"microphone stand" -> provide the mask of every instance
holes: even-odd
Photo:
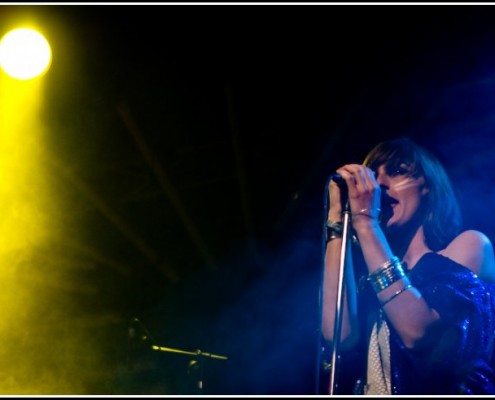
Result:
[[[157,345],[155,340],[151,335],[146,327],[136,316],[131,322],[131,326],[129,329],[129,337],[137,336],[135,330],[132,326],[137,324],[145,335],[140,335],[140,339],[144,342],[150,342],[150,346],[151,350],[156,351],[180,354],[195,357],[190,361],[189,366],[190,370],[197,370],[197,380],[195,389],[197,394],[203,393],[205,384],[204,379],[204,359],[228,360],[227,356],[206,352],[199,349],[195,351],[190,351]],[[128,359],[128,368],[130,363]]]
[[[324,220],[327,221],[328,205],[328,188],[331,180],[334,180],[339,186],[341,190],[341,201],[343,213],[342,242],[340,252],[340,260],[338,284],[336,300],[336,308],[335,312],[333,340],[331,346],[331,360],[329,366],[330,370],[330,374],[328,387],[328,391],[330,395],[334,394],[337,384],[336,384],[339,360],[338,357],[343,315],[343,298],[345,279],[345,275],[347,260],[348,245],[350,236],[349,231],[350,207],[348,199],[348,195],[347,186],[340,176],[336,175],[332,175],[326,183],[325,191],[324,209],[325,213]],[[324,238],[323,264],[324,263],[326,248],[326,241]],[[316,389],[319,393],[319,374],[317,371],[317,385]],[[318,352],[318,365],[320,361],[319,358],[320,350]],[[323,265],[323,270],[326,267]]]
[[[155,351],[168,352],[181,354],[186,355],[196,356],[196,359],[193,359],[189,364],[189,368],[198,368],[198,375],[196,384],[196,388],[197,394],[203,393],[204,387],[204,364],[203,359],[208,358],[222,360],[226,360],[229,358],[222,355],[214,354],[197,349],[195,352],[179,349],[161,346],[156,345],[152,345],[151,349]]]
[[[330,367],[329,394],[333,395],[336,388],[336,383],[338,368],[338,364],[339,360],[338,356],[343,316],[343,296],[345,280],[345,276],[347,260],[347,255],[349,240],[349,228],[350,210],[348,201],[346,201],[343,216],[343,221],[342,242],[340,254],[339,277],[337,295],[332,346]]]

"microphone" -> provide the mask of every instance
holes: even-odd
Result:
[[[345,181],[341,175],[337,173],[333,173],[330,178],[330,181],[334,181],[339,186],[341,193],[341,200],[342,208],[343,210],[347,210],[349,209],[348,196],[348,192],[347,185]]]
[[[337,173],[335,173],[331,175],[330,180],[333,181],[338,184],[338,186],[342,188],[345,184],[345,182],[341,175]]]

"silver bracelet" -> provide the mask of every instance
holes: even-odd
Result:
[[[372,209],[365,208],[355,213],[351,213],[352,216],[361,215],[366,216],[373,219],[378,219],[380,215],[381,211],[381,209],[380,208]],[[375,210],[377,213],[376,217],[372,215]]]
[[[404,287],[397,291],[389,298],[380,304],[383,307],[388,303],[398,296],[402,293],[409,289],[413,287],[411,283],[408,282]]]
[[[380,292],[390,286],[397,281],[407,276],[406,275],[397,257],[393,257],[376,271],[368,275],[367,279],[370,283],[376,293]]]

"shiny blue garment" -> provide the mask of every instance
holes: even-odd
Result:
[[[420,292],[428,304],[440,314],[441,322],[429,336],[429,341],[421,344],[417,350],[406,349],[395,334],[391,333],[392,389],[394,394],[455,395],[473,394],[478,395],[495,394],[495,375],[491,366],[491,361],[495,337],[495,285],[482,281],[467,268],[437,253],[426,253],[409,273],[410,281]]]
[[[411,282],[419,291],[429,305],[439,313],[441,320],[427,336],[428,342],[424,341],[417,349],[406,349],[389,322],[390,336],[392,393],[400,395],[495,395],[495,376],[492,357],[495,340],[495,284],[482,281],[469,269],[437,253],[426,253],[408,274]],[[362,279],[358,291],[358,310],[361,333],[359,342],[351,349],[346,349],[341,352],[342,363],[339,375],[339,388],[336,394],[362,394],[363,386],[366,380],[366,359],[371,328],[377,317],[380,308],[374,292],[368,284],[362,284],[366,280]],[[367,276],[363,269],[363,277]]]

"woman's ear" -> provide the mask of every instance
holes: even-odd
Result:
[[[421,193],[423,196],[427,194],[428,192],[429,194],[429,188],[425,186],[423,186],[421,190]]]

